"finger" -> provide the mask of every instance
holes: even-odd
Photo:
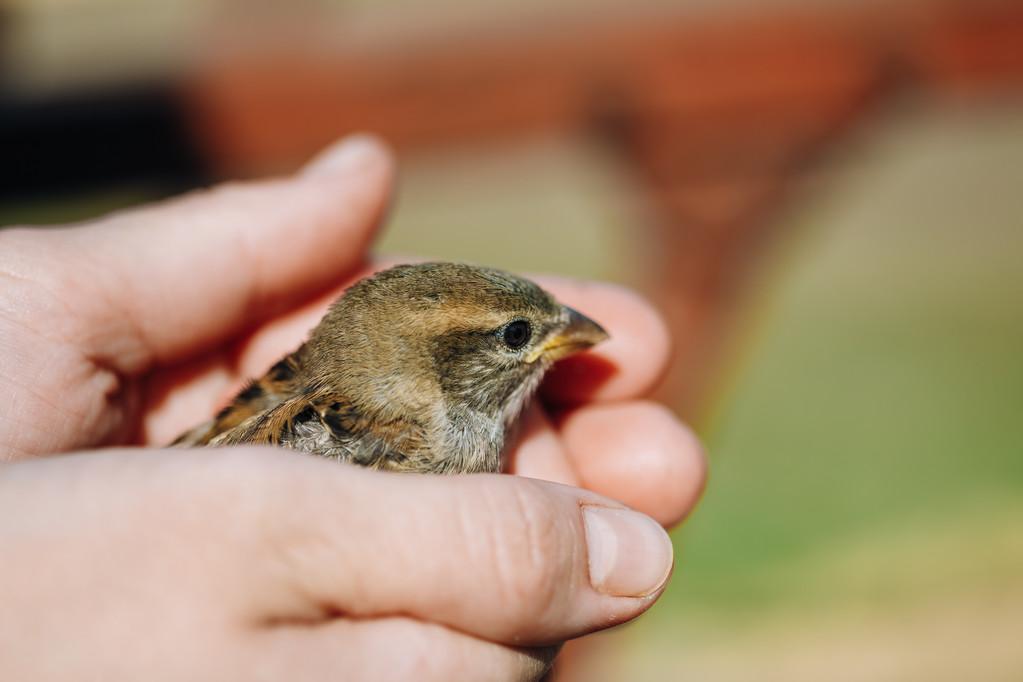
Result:
[[[692,511],[704,489],[707,473],[706,459],[697,438],[665,406],[645,401],[631,401],[617,404],[592,404],[570,411],[559,420],[558,428],[565,448],[582,485],[600,494],[616,499],[637,510],[647,514],[666,526],[677,524]]]
[[[203,462],[220,462],[225,493],[245,498],[229,508],[257,516],[239,520],[231,527],[252,529],[254,541],[249,554],[240,553],[238,571],[246,572],[252,591],[243,604],[257,620],[299,618],[307,620],[343,613],[356,619],[400,613],[436,622],[485,639],[520,645],[548,645],[629,620],[649,607],[662,590],[672,567],[671,541],[655,521],[587,491],[514,476],[403,476],[344,466],[326,460],[267,450],[240,448],[179,454]]]
[[[88,225],[62,229],[54,241],[67,240],[71,246],[69,256],[89,266],[95,277],[85,307],[90,330],[103,325],[111,331],[99,337],[96,352],[122,370],[135,371],[155,361],[166,362],[182,358],[234,335],[257,320],[266,319],[343,279],[362,262],[366,247],[387,204],[392,181],[392,165],[388,152],[374,139],[362,136],[343,142],[316,160],[299,176],[268,181],[230,184],[150,207],[121,213]]]
[[[577,309],[598,322],[608,331],[610,338],[583,354],[570,357],[558,363],[545,380],[542,394],[545,400],[554,404],[579,404],[584,402],[617,400],[643,396],[654,388],[665,372],[670,354],[670,335],[662,318],[646,300],[630,290],[613,285],[544,276],[536,279],[561,302]]]
[[[296,682],[342,679],[354,681],[378,682],[415,680],[445,682],[452,680],[523,680],[539,680],[550,669],[557,648],[518,648],[493,643],[437,625],[400,617],[356,621],[342,618],[317,626],[284,626],[257,633],[253,640],[253,662],[266,679],[285,679]]]
[[[579,480],[560,437],[541,407],[534,403],[523,416],[519,429],[521,436],[508,455],[505,469],[514,474],[568,485],[579,486]]]

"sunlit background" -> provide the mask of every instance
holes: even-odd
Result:
[[[563,680],[1021,680],[1023,669],[1023,3],[975,0],[631,2],[570,0],[491,3],[320,1],[7,0],[0,13],[0,223],[60,223],[226,178],[289,171],[323,144],[354,130],[373,130],[394,142],[403,163],[402,191],[382,250],[618,281],[645,291],[666,313],[678,341],[675,364],[659,395],[695,425],[710,451],[711,481],[702,507],[675,535],[679,565],[671,588],[647,617],[567,651]]]

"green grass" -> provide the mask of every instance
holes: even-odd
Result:
[[[808,319],[789,319],[757,353],[737,395],[708,441],[713,455],[712,482],[701,510],[679,537],[684,548],[678,585],[670,596],[673,600],[719,606],[763,596],[786,597],[784,589],[773,595],[757,595],[761,572],[900,525],[906,521],[934,515],[935,523],[974,506],[978,498],[1023,494],[1023,419],[1019,418],[1023,372],[1023,324],[997,324],[949,316],[926,320],[875,320],[868,326],[824,312]]]
[[[842,620],[862,622],[863,631],[965,598],[980,633],[994,612],[970,609],[1002,593],[1023,594],[1023,198],[1016,187],[1023,166],[1023,124],[1012,118],[990,129],[939,119],[913,129],[896,126],[837,183],[842,191],[790,219],[791,241],[776,251],[765,288],[751,303],[742,368],[723,397],[704,436],[711,454],[711,480],[704,502],[690,522],[675,533],[679,566],[671,588],[650,615],[628,630],[633,654],[622,675],[643,669],[657,680],[651,657],[673,667],[701,654],[691,643],[710,640],[739,656],[753,642],[768,642],[777,623],[826,630]],[[703,671],[709,680],[729,666],[722,658]],[[813,648],[804,641],[792,660],[811,660]]]

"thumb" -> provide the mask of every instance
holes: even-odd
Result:
[[[246,470],[266,478],[261,497],[260,542],[252,547],[257,556],[244,557],[246,570],[263,567],[252,583],[253,598],[264,611],[253,615],[265,622],[308,616],[310,610],[361,618],[405,614],[421,620],[437,622],[475,636],[515,645],[546,645],[630,620],[647,609],[662,591],[672,568],[672,546],[667,534],[654,520],[612,501],[577,488],[511,476],[406,476],[360,469],[328,461],[268,451],[245,460]]]
[[[82,225],[59,230],[33,231],[31,238],[48,241],[46,253],[57,254],[54,271],[75,272],[74,299],[97,356],[123,371],[135,371],[155,361],[174,361],[229,338],[249,325],[294,306],[341,280],[363,262],[367,246],[390,199],[394,169],[388,149],[371,136],[356,136],[337,143],[295,176],[263,181],[231,183],[139,209],[128,210]]]

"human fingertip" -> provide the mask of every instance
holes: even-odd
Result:
[[[598,322],[608,331],[610,338],[585,353],[569,357],[557,364],[544,385],[542,395],[551,404],[576,405],[592,401],[605,401],[636,397],[650,393],[663,380],[672,352],[671,334],[665,319],[649,301],[637,292],[619,285],[590,282],[577,282],[555,278],[544,278],[544,282],[561,301],[578,309]]]
[[[656,521],[645,515],[631,510],[586,504],[582,509],[588,556],[589,577],[592,587],[599,592],[613,596],[626,597],[647,597],[659,591],[666,583],[673,567],[673,550],[670,537]]]
[[[617,403],[589,405],[566,413],[559,423],[559,429],[572,462],[584,486],[598,493],[618,500],[649,515],[667,527],[677,525],[690,514],[700,498],[705,487],[708,465],[704,450],[697,436],[666,407],[657,403],[639,400]]]
[[[387,145],[377,136],[360,132],[345,137],[335,142],[317,155],[301,169],[301,176],[315,178],[342,176],[358,173],[378,164],[390,162],[391,152]]]

